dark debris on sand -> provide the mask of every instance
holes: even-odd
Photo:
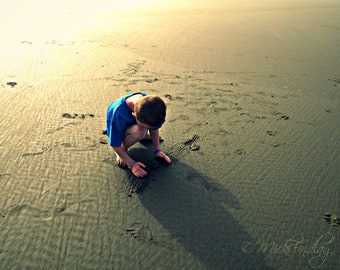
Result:
[[[7,82],[7,86],[8,85],[12,87],[15,87],[17,84],[17,82]]]

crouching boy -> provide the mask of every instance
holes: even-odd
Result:
[[[129,148],[137,142],[143,139],[148,139],[152,140],[154,148],[154,154],[163,159],[169,164],[171,163],[171,159],[164,153],[160,149],[160,140],[159,129],[165,121],[166,113],[166,106],[164,102],[160,97],[148,95],[141,92],[137,92],[126,95],[112,102],[108,107],[106,119],[106,129],[102,132],[108,136],[108,142],[115,152],[118,165],[123,167],[128,166],[128,167],[136,177],[143,177],[147,175],[144,163],[133,160],[127,153]]]

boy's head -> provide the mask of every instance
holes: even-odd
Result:
[[[150,95],[142,98],[137,101],[134,109],[136,117],[137,120],[142,123],[148,125],[152,127],[158,127],[162,125],[165,121],[166,113],[166,106],[164,102],[161,98],[157,96]]]

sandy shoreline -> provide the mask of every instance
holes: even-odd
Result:
[[[2,44],[0,70],[1,74],[0,91],[0,261],[1,269],[281,269],[336,269],[339,255],[339,226],[332,226],[323,219],[325,211],[340,216],[339,191],[339,62],[339,4],[334,1],[293,1],[275,4],[271,1],[242,2],[223,6],[208,6],[203,1],[193,7],[190,0],[186,5],[172,2],[175,13],[156,5],[154,9],[137,11],[101,10],[100,15],[75,22],[76,28],[42,34],[14,33]],[[134,179],[128,171],[116,167],[112,150],[106,145],[100,132],[104,126],[107,105],[114,99],[129,92],[141,91],[162,96],[168,105],[168,118],[160,133],[164,139],[162,149],[173,157],[175,162],[170,166],[158,163],[148,151],[148,145],[139,144],[131,149],[131,155],[148,164],[149,176],[142,180]],[[74,7],[63,10],[66,23],[82,16]],[[194,141],[200,149],[191,152],[190,145]]]

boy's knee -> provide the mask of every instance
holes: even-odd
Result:
[[[145,138],[147,132],[146,128],[145,130],[139,130],[137,133],[136,138],[139,140],[141,140]]]
[[[135,139],[139,141],[140,140],[141,140],[145,137],[147,133],[147,129],[141,127],[137,125],[134,125],[129,131],[129,135],[132,135]]]

